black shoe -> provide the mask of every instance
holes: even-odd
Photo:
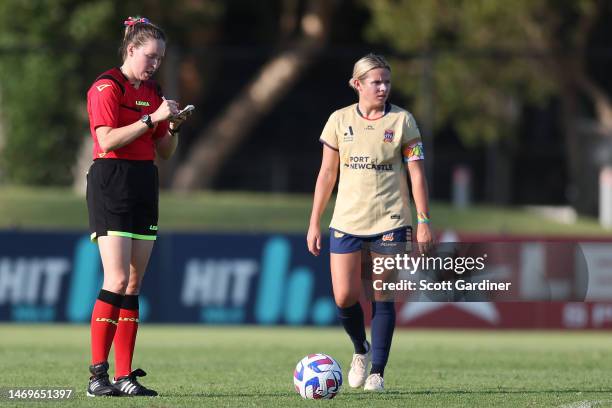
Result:
[[[87,390],[87,396],[91,397],[104,396],[119,396],[119,393],[111,383],[109,379],[108,373],[109,366],[107,362],[89,366],[89,370],[92,375],[90,378]]]
[[[156,391],[147,388],[143,386],[137,381],[136,377],[141,377],[146,376],[146,372],[141,369],[136,369],[126,376],[121,377],[115,380],[113,385],[119,394],[123,396],[147,396],[151,397],[159,395]]]

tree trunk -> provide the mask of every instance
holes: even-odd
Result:
[[[290,47],[281,51],[262,67],[252,80],[229,105],[222,114],[199,134],[186,159],[176,172],[171,188],[176,191],[188,191],[210,187],[224,162],[257,124],[265,114],[269,112],[294,85],[315,59],[317,55],[324,47],[329,27],[331,11],[335,2],[324,0],[310,0],[301,21],[301,37]]]
[[[167,99],[178,100],[180,101],[179,89],[180,53],[171,47],[166,53],[163,72],[164,76],[164,86],[163,91],[164,95]],[[169,185],[171,183],[172,175],[178,164],[178,155],[174,154],[169,159],[165,160],[157,158],[156,162],[159,172],[159,185],[164,187]],[[187,103],[182,103],[183,107]]]

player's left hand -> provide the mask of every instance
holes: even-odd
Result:
[[[417,226],[417,242],[418,248],[420,253],[425,254],[431,253],[434,247],[434,243],[433,236],[430,229],[429,224],[425,223],[419,223]]]

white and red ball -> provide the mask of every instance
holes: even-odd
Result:
[[[294,383],[296,391],[305,399],[332,399],[339,392],[342,385],[342,371],[340,365],[329,355],[319,353],[317,354],[310,354],[298,362],[294,372]]]

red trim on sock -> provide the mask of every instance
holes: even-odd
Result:
[[[131,365],[134,351],[138,325],[139,311],[137,310],[120,309],[118,327],[115,336],[115,355],[116,369],[115,378],[123,377],[130,374],[132,370]]]
[[[98,299],[95,303],[92,313],[90,325],[91,325],[91,342],[92,364],[98,364],[107,361],[111,345],[116,331],[120,308],[105,302]]]

